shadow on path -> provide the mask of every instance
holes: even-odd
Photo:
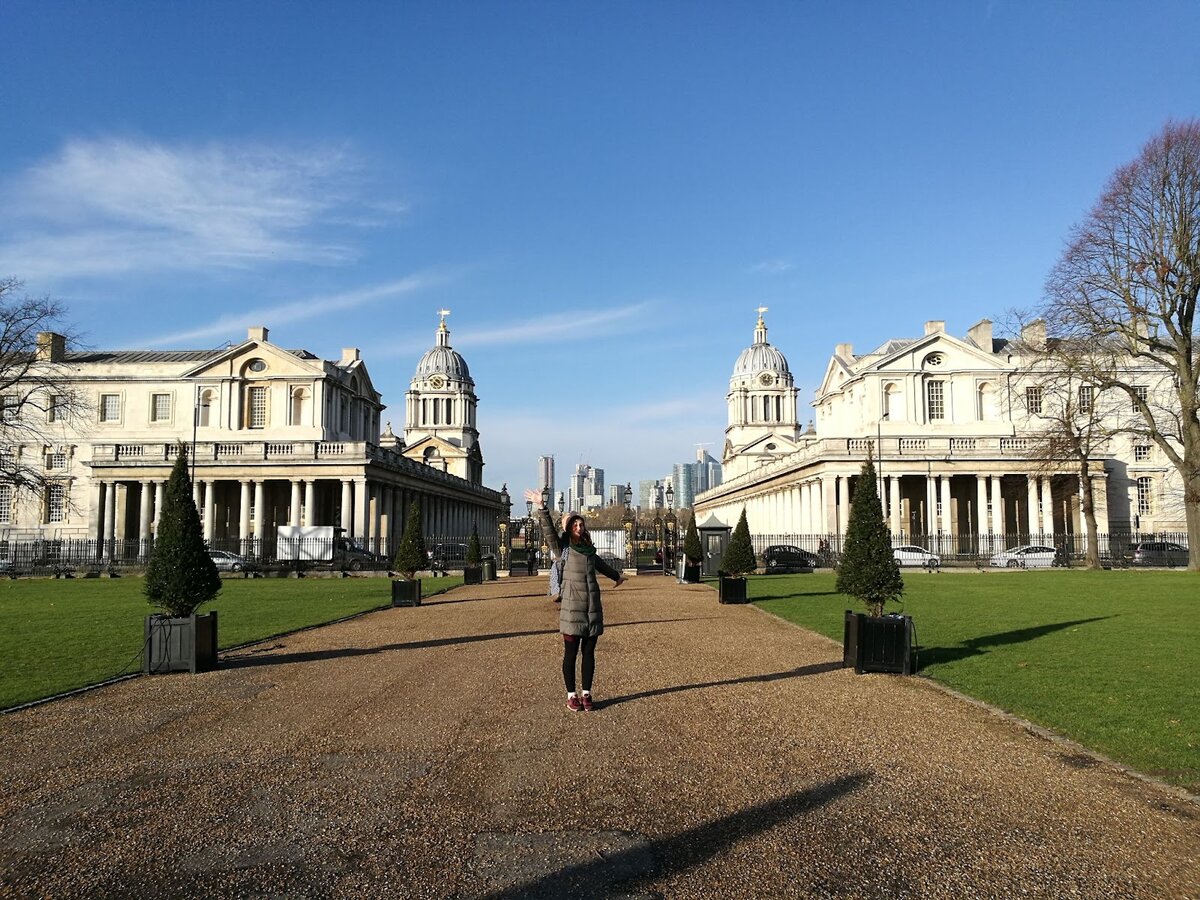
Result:
[[[843,668],[841,660],[808,665],[785,671],[702,683],[666,687],[608,699],[596,704],[598,710],[621,703],[686,691],[712,687],[754,683],[767,683],[779,680],[815,675]]]
[[[340,648],[268,655],[227,657],[221,660],[220,668],[230,669],[283,664],[321,661],[330,659],[358,657],[393,651],[414,650],[460,644],[534,636],[556,634],[557,630],[534,630],[491,634],[450,637],[358,648]]]
[[[1067,628],[1104,620],[1114,616],[1105,616],[1043,625],[993,634],[964,640],[961,645],[952,647],[920,647],[921,670],[934,665],[953,662],[986,653],[988,648],[1027,642]]]
[[[488,900],[515,900],[519,898],[571,897],[589,900],[636,893],[638,888],[654,881],[696,868],[728,848],[799,816],[821,807],[865,786],[870,780],[871,774],[859,772],[745,809],[673,836],[635,845],[608,855],[596,854],[596,858],[485,895]]]

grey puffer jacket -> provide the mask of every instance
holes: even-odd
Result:
[[[597,572],[617,582],[622,576],[596,554],[571,552],[567,555],[562,577],[561,588],[560,633],[577,637],[598,637],[604,630],[602,601]],[[547,510],[540,510],[540,516],[542,529],[547,538],[547,542],[558,556],[569,545],[568,536],[555,528]]]

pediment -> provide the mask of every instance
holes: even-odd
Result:
[[[310,377],[322,377],[325,373],[320,361],[304,359],[267,341],[247,340],[204,362],[184,372],[182,377],[227,377],[241,374],[244,367],[253,359],[261,359],[267,363],[267,368],[262,373],[255,373],[254,377],[270,378],[303,376]]]
[[[436,455],[442,458],[463,458],[469,456],[470,452],[441,437],[433,435],[427,435],[407,445],[403,451],[405,456],[421,461],[426,457],[427,452],[431,449],[436,451]]]
[[[745,456],[749,455],[778,457],[787,455],[800,449],[799,443],[786,435],[775,433],[771,433],[759,437],[736,449],[733,453],[738,456]]]
[[[930,354],[941,354],[944,360],[936,369],[948,372],[979,369],[1004,370],[1009,368],[1006,360],[984,351],[972,344],[939,331],[912,342],[888,355],[875,360],[861,370],[860,375],[873,371],[883,373],[890,371],[910,372],[918,369],[933,370],[926,362]]]

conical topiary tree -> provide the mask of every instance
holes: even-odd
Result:
[[[176,460],[166,488],[157,532],[145,573],[144,593],[149,603],[176,617],[191,616],[200,605],[213,599],[221,589],[220,576],[204,542],[199,516],[193,499],[186,445],[180,444]]]
[[[415,501],[410,508],[401,540],[394,559],[394,567],[406,580],[412,580],[417,571],[425,568],[429,562],[423,534],[420,507]]]
[[[703,556],[703,551],[695,520],[695,516],[693,514],[688,522],[683,549],[684,555],[691,565],[698,565],[702,562]]]
[[[836,583],[836,588],[839,592],[856,598],[865,603],[873,616],[882,616],[885,603],[900,599],[903,593],[903,581],[893,554],[890,535],[883,519],[881,504],[876,488],[876,475],[873,463],[869,460],[863,465],[854,496]]]
[[[472,529],[467,545],[465,561],[466,566],[477,567],[481,565],[481,549],[477,529],[477,525],[473,524]]]
[[[721,569],[731,576],[740,576],[754,571],[756,567],[756,561],[744,507],[721,561]]]

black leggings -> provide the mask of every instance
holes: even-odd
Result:
[[[590,694],[595,664],[595,650],[597,637],[582,637],[571,640],[566,640],[564,635],[564,650],[562,668],[566,691],[574,693],[576,689],[575,667],[578,650],[582,645],[582,690]]]

